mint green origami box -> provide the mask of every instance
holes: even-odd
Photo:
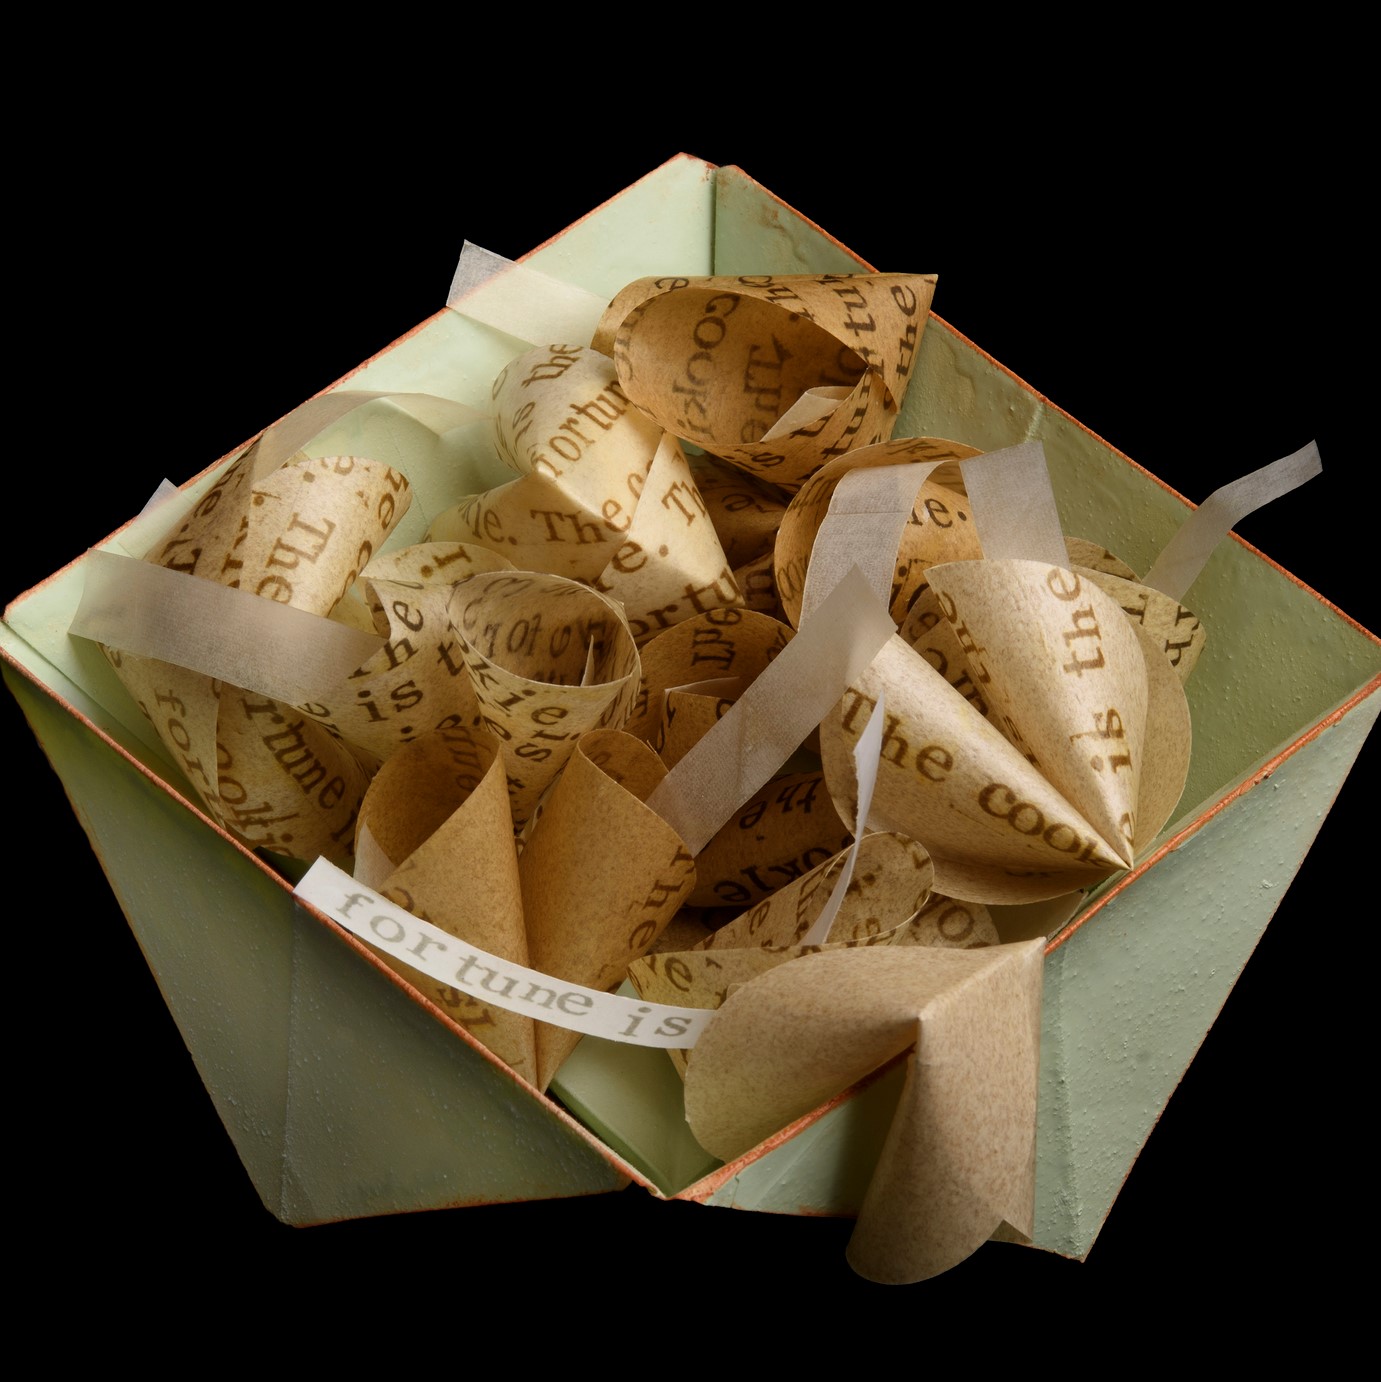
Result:
[[[297,906],[284,879],[207,823],[160,744],[94,648],[66,635],[84,580],[80,561],[11,603],[0,631],[6,678],[74,802],[223,1121],[264,1204],[284,1222],[303,1224],[454,1205],[590,1194],[640,1182],[656,1195],[779,1212],[845,1214],[856,1210],[901,1081],[895,1071],[726,1168],[706,1157],[684,1128],[678,1079],[662,1052],[585,1042],[552,1087],[565,1107],[532,1095],[335,928]],[[1381,709],[1381,644],[1242,543],[1223,543],[1192,592],[1211,638],[1188,689],[1195,723],[1195,753],[1182,803],[1147,862],[1098,892],[1080,915],[1053,936],[1046,960],[1035,1245],[1073,1256],[1086,1254],[1137,1154],[1270,918]],[[643,274],[857,272],[863,262],[743,174],[683,156],[664,165],[530,255],[528,264],[605,297]],[[1043,440],[1066,531],[1099,541],[1143,571],[1186,515],[1181,501],[937,320],[927,331],[896,435],[943,435],[990,450],[1032,438]],[[349,388],[483,396],[514,343],[452,310],[443,310],[352,375]],[[313,442],[314,454],[367,453],[372,439],[397,436],[398,416],[363,410]],[[425,514],[441,448],[418,423],[409,475]],[[1147,1027],[1147,1060],[1119,1061],[1098,1032]],[[224,461],[189,484],[207,489]],[[205,906],[206,879],[215,879],[217,906]],[[420,538],[411,518],[394,541]],[[1309,657],[1279,657],[1289,646],[1309,647]],[[137,548],[138,519],[120,536]]]

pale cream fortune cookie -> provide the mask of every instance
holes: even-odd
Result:
[[[789,494],[705,453],[693,453],[688,459],[743,598],[744,606],[785,620],[774,577],[773,551]]]
[[[808,482],[787,512],[776,552],[783,601],[792,617],[864,548],[870,584],[887,595],[905,633],[891,640],[820,728],[826,778],[846,820],[855,791],[850,767],[854,744],[880,698],[887,711],[870,823],[918,839],[934,858],[940,892],[974,902],[1020,904],[1076,892],[1125,867],[1169,818],[1188,772],[1188,708],[1168,657],[1146,662],[1151,639],[1098,585],[1119,579],[1029,561],[981,559],[980,529],[999,546],[1020,536],[1029,511],[1039,515],[1041,540],[1067,555],[1039,448],[1020,447],[986,457],[953,441],[902,439],[844,457]],[[973,467],[985,508],[977,524],[973,497],[936,484],[936,472],[957,462]]]
[[[711,611],[681,623],[643,646],[640,651],[640,681],[638,693],[624,729],[652,743],[665,738],[668,695],[710,686],[716,701],[731,683],[739,691],[745,690],[789,642],[794,630],[779,621],[757,611],[733,608]]]

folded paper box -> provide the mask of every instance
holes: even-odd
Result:
[[[315,919],[296,910],[284,884],[190,811],[156,741],[96,659],[65,636],[83,582],[80,562],[11,606],[4,630],[7,676],[79,810],[256,1188],[276,1215],[297,1224],[453,1204],[591,1193],[639,1179],[661,1195],[789,1212],[847,1213],[855,1209],[897,1081],[890,1077],[723,1171],[690,1140],[681,1121],[679,1084],[661,1053],[611,1047],[576,1058],[555,1089],[584,1125],[527,1096]],[[1035,1243],[1068,1254],[1086,1253],[1131,1163],[1293,873],[1377,713],[1377,643],[1245,547],[1227,543],[1195,589],[1195,605],[1214,635],[1192,686],[1197,749],[1189,785],[1156,855],[1053,939],[1046,972]],[[860,262],[737,172],[677,159],[536,252],[531,262],[606,297],[639,274],[853,271]],[[1045,441],[1066,526],[1146,567],[1184,514],[1179,501],[937,322],[924,336],[916,381],[897,433],[954,436],[990,450],[1033,435]],[[512,347],[446,311],[363,367],[351,388],[451,393],[491,377]],[[1124,1062],[1098,1036],[1112,1027],[1143,1032],[1150,1059]],[[143,882],[169,857],[156,893]],[[1272,886],[1241,889],[1237,880],[1266,876]],[[207,878],[215,879],[217,907],[206,907]],[[1287,647],[1309,648],[1309,657],[1281,657]]]

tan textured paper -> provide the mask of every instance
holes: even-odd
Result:
[[[1043,941],[975,950],[916,947],[848,948],[805,956],[753,978],[732,992],[690,1056],[686,1078],[686,1115],[697,1140],[715,1155],[730,1161],[817,1108],[913,1046],[906,1085],[848,1252],[859,1274],[884,1282],[908,1282],[932,1277],[967,1257],[1004,1222],[1029,1234],[1034,1204],[1035,1124]]]
[[[676,766],[648,801],[671,825],[697,854],[736,810],[768,781],[825,715],[840,686],[849,686],[889,638],[892,623],[856,570],[844,577],[798,634],[782,650],[752,686]]]
[[[761,276],[712,278],[648,278],[631,283],[615,297],[594,335],[594,348],[613,356],[626,396],[671,433],[773,484],[793,488],[820,465],[852,448],[888,439],[908,385],[935,288],[935,275]],[[807,393],[812,395],[787,430],[776,425]]]
[[[1088,577],[1036,563],[984,561],[933,567],[928,577],[967,661],[970,677],[991,708],[989,719],[902,638],[893,638],[820,731],[825,770],[837,800],[849,791],[848,755],[877,699],[885,695],[888,714],[870,822],[921,840],[934,858],[940,892],[987,903],[1032,901],[1084,887],[1131,863],[1135,851],[1172,810],[1188,765],[1188,714],[1169,660],[1157,655],[1153,665],[1134,625]],[[1156,788],[1151,806],[1139,798],[1153,677],[1158,705],[1154,725],[1179,737],[1156,745]]]
[[[718,1008],[737,985],[804,954],[845,947],[913,945],[976,949],[999,944],[998,932],[986,908],[932,894],[933,871],[926,853],[914,842],[893,834],[872,833],[859,840],[854,877],[831,920],[824,942],[808,943],[808,936],[817,929],[846,862],[843,851],[780,889],[688,949],[662,947],[631,965],[628,978],[639,995],[651,1002]],[[684,1077],[687,1057],[683,1051],[670,1051],[673,1064]]]
[[[383,646],[333,687],[298,705],[301,710],[350,742],[383,760],[404,744],[433,729],[478,724],[481,712],[450,620],[449,607],[456,586],[481,572],[511,570],[509,562],[483,548],[456,543],[423,543],[375,558],[360,576],[364,594],[360,615],[370,622]]]
[[[765,554],[770,557],[787,503],[783,492],[703,453],[694,453],[689,458],[690,466],[728,561],[736,568]]]
[[[691,905],[711,907],[747,907],[769,896],[835,856],[849,844],[852,835],[835,808],[820,769],[776,776],[739,808],[697,856],[697,885],[689,900]]]
[[[357,865],[356,876],[405,910],[486,951],[527,966],[528,953],[512,821],[498,742],[484,729],[447,728],[428,734],[395,753],[375,777],[361,807],[360,827],[389,866],[380,876],[367,876]],[[529,1019],[482,1000],[484,977],[474,993],[390,960],[415,987],[532,1084],[537,1082],[535,1024]]]
[[[928,901],[934,874],[928,856],[915,842],[893,834],[873,833],[859,839],[853,878],[825,936],[813,944],[848,944],[871,943],[904,927]],[[811,943],[810,936],[846,856],[842,851],[763,900],[705,940],[703,949],[716,951],[753,947],[782,952]]]
[[[890,443],[835,463],[803,486],[784,519],[777,566],[785,603],[794,603],[796,589],[808,624],[819,570],[825,582],[858,551],[874,593],[890,593],[905,636],[890,641],[820,731],[821,752],[832,793],[845,819],[853,808],[849,761],[868,715],[884,700],[887,711],[872,824],[914,837],[932,851],[941,892],[973,901],[1014,903],[1041,900],[1088,885],[1131,863],[1153,819],[1157,830],[1175,803],[1167,797],[1188,764],[1187,712],[1149,668],[1137,629],[1092,578],[1046,562],[977,559],[975,528],[984,530],[998,553],[1043,545],[1065,557],[1039,446],[1027,445],[977,458],[956,456],[953,444],[923,439]],[[1179,738],[1159,745],[1153,807],[1138,799],[1152,680],[1160,703],[1154,724]],[[938,463],[956,460],[973,473],[968,498],[933,485]],[[939,559],[958,540],[960,561]],[[1086,750],[1090,735],[1098,736],[1100,753]]]
[[[622,981],[631,962],[647,952],[688,895],[696,878],[693,856],[676,832],[644,802],[667,770],[644,743],[615,729],[584,735],[563,774],[543,802],[521,855],[520,870],[532,968],[596,989],[607,989]],[[538,1031],[538,1085],[543,1089],[578,1039],[577,1034],[543,1024]]]
[[[633,702],[638,680],[639,659],[621,607],[590,589],[564,578],[538,573],[484,573],[455,588],[449,607],[450,619],[487,728],[500,739],[516,828],[524,827],[543,792],[570,757],[580,736],[593,728],[622,725]]]
[[[929,577],[952,628],[964,631],[973,650],[969,655],[986,696],[1015,746],[1067,800],[1078,802],[1083,816],[1129,865],[1135,830],[1139,781],[1144,756],[1147,703],[1145,660],[1132,625],[1110,599],[1075,573],[1041,563],[988,561],[933,568]]]
[[[675,688],[733,680],[743,690],[750,686],[790,641],[794,630],[759,612],[732,608],[706,612],[659,635],[640,650],[641,674],[638,695],[624,729],[651,742],[660,734],[665,720],[667,693]]]
[[[1206,643],[1206,632],[1196,615],[1175,599],[1145,584],[1100,571],[1088,571],[1089,577],[1117,602],[1129,619],[1140,626],[1166,656],[1182,682],[1188,680]]]

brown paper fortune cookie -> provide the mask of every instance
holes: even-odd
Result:
[[[863,1081],[906,1053],[907,1078],[847,1251],[851,1266],[869,1280],[915,1282],[946,1270],[972,1253],[1005,1222],[1027,1236],[1032,1230],[1043,939],[1002,946],[984,909],[950,902],[935,903],[901,926],[877,930],[877,915],[907,914],[926,893],[928,862],[914,842],[878,833],[861,840],[863,889],[852,888],[824,946],[793,945],[808,924],[800,917],[828,886],[827,868],[758,907],[693,952],[652,954],[632,965],[629,979],[644,1000],[715,1008],[718,1015],[691,1053],[669,1053],[684,1078],[687,1123],[699,1143],[724,1162],[788,1138]]]
[[[184,668],[107,649],[105,654],[216,821],[245,844],[304,859],[322,856],[341,864],[350,860],[358,807],[378,758],[353,746],[297,708]],[[357,457],[297,458],[259,475],[258,451],[253,447],[228,468],[185,519],[152,548],[146,560],[325,617],[332,614],[408,507],[412,493],[405,477],[385,465]]]
[[[907,1052],[905,1084],[859,1213],[847,1256],[855,1271],[871,1280],[893,1283],[920,1281],[953,1267],[983,1244],[1005,1222],[1026,1236],[1032,1232],[1043,940],[971,950],[924,947],[847,947],[809,954],[761,974],[731,993],[690,1057],[685,1084],[686,1120],[700,1145],[727,1162],[759,1145],[784,1140],[860,1081]]]
[[[822,275],[640,279],[616,295],[596,329],[593,348],[612,355],[626,398],[671,433],[760,478],[790,490],[831,457],[890,438],[906,391],[935,288],[935,275]]]
[[[492,549],[521,569],[546,572],[582,582],[623,604],[636,643],[701,611],[743,602],[705,503],[678,441],[628,403],[608,357],[582,347],[550,346],[520,355],[500,372],[493,386],[494,445],[498,455],[520,478],[468,499],[434,519],[428,537],[475,543]]]
[[[541,800],[520,853],[515,841],[499,741],[485,729],[450,728],[429,733],[394,755],[377,776],[362,806],[357,876],[399,905],[464,941],[544,974],[603,991],[622,981],[630,963],[654,945],[694,882],[694,862],[675,832],[642,802],[667,773],[648,746],[617,730],[583,734],[558,780]],[[518,979],[500,979],[482,963],[459,961],[457,984],[445,984],[384,958],[443,1011],[535,1087],[544,1089],[581,1034],[510,1012],[485,999],[497,981],[511,997]]]
[[[448,615],[486,727],[500,740],[515,827],[523,829],[542,795],[572,756],[577,740],[590,729],[622,726],[632,707],[639,680],[638,654],[621,605],[579,583],[543,572],[482,573],[454,588]]]

